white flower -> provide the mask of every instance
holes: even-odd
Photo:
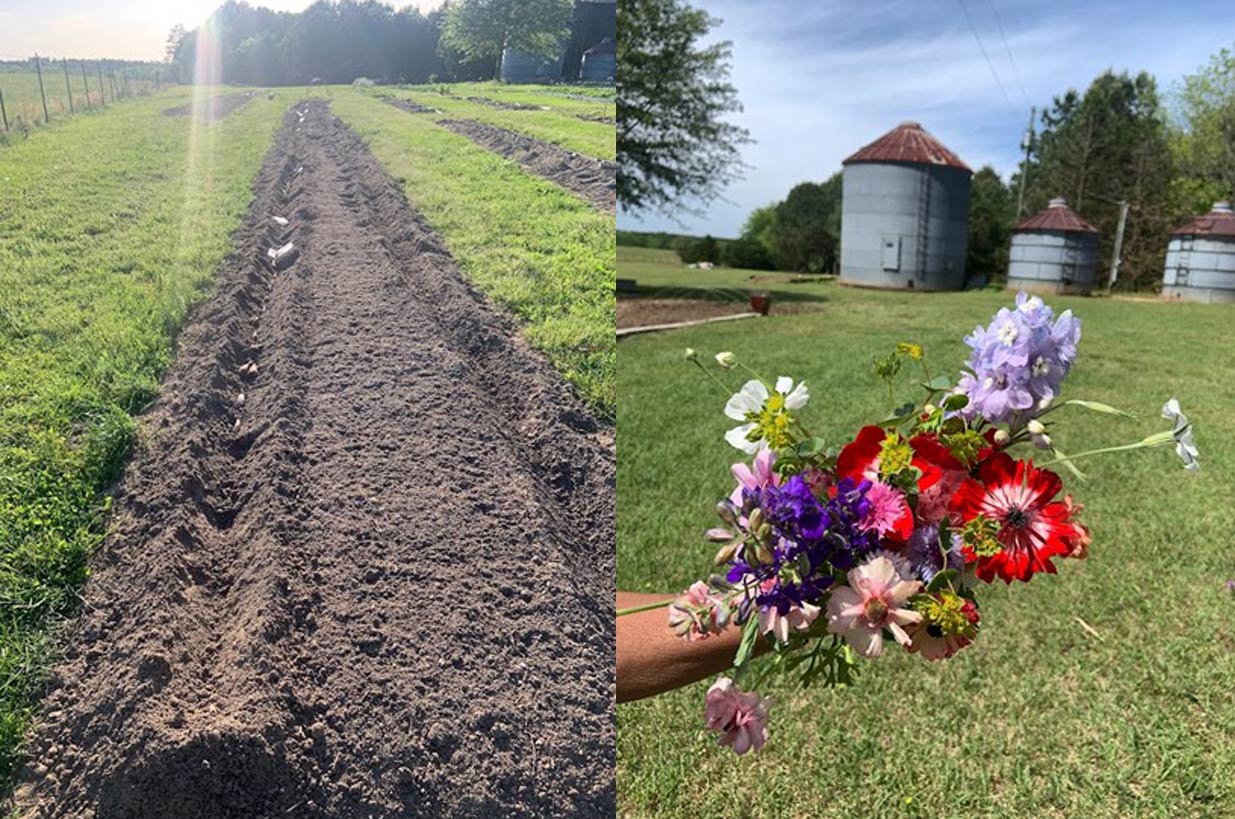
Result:
[[[1187,417],[1182,411],[1177,398],[1171,398],[1164,405],[1162,411],[1162,417],[1175,423],[1172,434],[1175,441],[1177,454],[1181,459],[1187,471],[1197,471],[1200,467],[1198,458],[1199,453],[1192,436],[1192,426]]]
[[[693,348],[686,348],[684,356],[686,361],[693,361],[697,360],[698,356],[697,351]]]
[[[760,437],[753,441],[748,437],[759,426],[749,418],[763,412],[765,405],[772,396],[761,381],[752,378],[744,384],[741,389],[728,400],[724,412],[732,420],[744,422],[726,432],[725,438],[732,446],[752,455],[769,444],[764,437]],[[801,409],[808,402],[809,395],[805,382],[795,385],[792,378],[781,376],[776,381],[775,392],[780,399],[776,411]]]
[[[730,369],[736,365],[736,354],[726,351],[715,354],[715,359],[718,365],[726,369]]]

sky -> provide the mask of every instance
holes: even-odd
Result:
[[[844,158],[906,120],[917,120],[975,170],[990,163],[1006,181],[1015,169],[1031,106],[1041,108],[1070,88],[1082,90],[1104,69],[1152,72],[1165,93],[1222,47],[1235,48],[1235,4],[1227,0],[1098,0],[1094,2],[1012,0],[690,0],[722,21],[708,41],[731,40],[733,51],[731,77],[745,110],[729,119],[749,130],[756,143],[743,147],[744,179],[730,184],[719,201],[687,204],[701,216],[678,209],[669,214],[618,212],[619,228],[736,237],[751,210],[782,199],[798,181],[822,181],[839,169]]]
[[[0,59],[25,59],[36,53],[60,57],[162,60],[168,31],[178,22],[191,31],[206,19],[222,0],[0,0]],[[301,11],[314,0],[249,0],[250,4],[281,11]],[[443,0],[398,0],[389,4],[401,8],[413,5],[425,11],[438,7]]]

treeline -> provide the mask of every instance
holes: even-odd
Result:
[[[274,11],[231,0],[214,11],[206,25],[189,33],[178,27],[168,36],[168,56],[180,82],[192,82],[198,48],[204,38],[209,36],[225,83],[268,86],[306,84],[316,79],[328,84],[349,83],[360,76],[388,82],[466,81],[493,78],[496,63],[491,56],[469,57],[451,47],[441,36],[452,6],[448,3],[426,15],[412,6],[399,10],[375,0],[331,2],[320,0],[299,13]]]
[[[1082,92],[1073,89],[1055,98],[1039,118],[1028,156],[1007,184],[989,165],[978,170],[973,177],[966,268],[969,274],[999,280],[1006,275],[1011,230],[1018,220],[1017,205],[1024,179],[1022,218],[1043,209],[1051,198],[1061,196],[1100,232],[1098,271],[1109,270],[1121,201],[1128,203],[1119,279],[1120,289],[1150,290],[1160,282],[1169,235],[1175,227],[1210,209],[1215,200],[1235,198],[1235,54],[1224,48],[1164,100],[1153,75],[1103,72]],[[731,266],[815,273],[834,272],[838,270],[842,197],[841,175],[839,171],[821,183],[804,182],[791,189],[785,199],[752,211],[739,238],[720,245],[721,263]]]

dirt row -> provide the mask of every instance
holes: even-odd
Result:
[[[600,210],[610,213],[616,212],[616,164],[568,151],[558,146],[512,131],[471,120],[440,119],[439,124],[467,137],[483,147],[517,163],[529,172],[553,182],[589,202]]]
[[[208,121],[213,121],[222,119],[249,102],[253,97],[253,93],[238,93],[236,94],[215,95],[208,100],[201,113],[202,117]],[[165,109],[162,114],[171,117],[182,117],[192,115],[194,106],[193,101],[185,104]]]
[[[195,313],[118,492],[111,536],[94,560],[78,634],[52,682],[15,800],[21,817],[160,817],[612,816],[615,810],[613,688],[614,463],[611,433],[594,422],[557,375],[463,279],[443,245],[357,138],[318,100],[288,115],[260,174],[251,211],[219,276],[217,294]],[[291,242],[296,249],[272,263],[267,252]]]

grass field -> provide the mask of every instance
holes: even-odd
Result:
[[[762,753],[737,759],[702,729],[704,684],[619,708],[619,812],[627,816],[1205,816],[1228,815],[1235,793],[1235,599],[1222,585],[1235,574],[1230,532],[1235,526],[1231,476],[1235,463],[1235,362],[1225,341],[1235,317],[1229,307],[1055,297],[1056,309],[1072,308],[1085,324],[1080,358],[1066,387],[1069,395],[1108,402],[1142,414],[1122,423],[1076,410],[1056,437],[1066,451],[1135,439],[1167,425],[1156,416],[1165,399],[1176,394],[1195,421],[1204,469],[1188,476],[1169,449],[1089,460],[1087,484],[1064,475],[1095,534],[1090,558],[1023,585],[982,587],[983,634],[975,644],[944,664],[927,664],[900,651],[864,664],[857,688],[802,692],[783,681],[763,691],[776,699],[769,744]],[[721,411],[727,395],[681,359],[687,345],[707,354],[730,349],[766,376],[793,375],[810,384],[809,424],[835,444],[886,410],[886,393],[870,373],[871,356],[906,338],[924,342],[935,370],[956,369],[967,353],[961,338],[1011,297],[1000,293],[915,294],[856,291],[829,284],[775,286],[811,288],[823,301],[821,312],[693,328],[623,340],[619,348],[618,589],[672,593],[707,573],[713,548],[702,540],[716,501],[732,488],[727,468],[737,454],[721,437],[730,424]],[[660,253],[621,248],[618,275],[667,288],[696,286],[704,276],[733,287],[752,274],[745,271],[687,271]]]
[[[481,83],[466,83],[444,86],[427,86],[420,89],[435,91],[442,89],[452,96],[465,98],[474,96],[512,104],[532,105],[576,116],[589,117],[607,117],[611,119],[615,116],[615,104],[612,96],[606,97],[575,93],[575,88],[541,85],[514,85],[506,83],[485,82]]]
[[[614,219],[548,182],[522,172],[518,166],[435,124],[430,117],[408,114],[373,97],[340,91],[331,102],[335,112],[359,132],[389,172],[401,181],[410,201],[442,235],[467,276],[523,322],[527,339],[544,351],[563,374],[605,415],[612,416],[614,401]],[[536,116],[542,112],[511,112]]]
[[[61,618],[73,611],[89,550],[97,542],[106,505],[99,494],[117,475],[135,428],[130,417],[150,402],[169,357],[171,340],[191,304],[207,292],[215,269],[230,247],[229,236],[248,206],[251,182],[290,99],[256,100],[217,124],[195,127],[190,118],[163,117],[161,111],[188,98],[181,92],[141,99],[95,116],[74,118],[36,138],[0,147],[0,178],[6,194],[0,201],[0,251],[0,783],[9,779],[15,750]]]
[[[616,155],[616,135],[613,123],[584,120],[572,113],[561,110],[560,104],[576,103],[584,109],[613,115],[613,104],[599,106],[545,95],[543,102],[538,98],[532,103],[548,105],[557,110],[505,110],[467,100],[461,97],[484,95],[467,92],[467,85],[450,86],[450,94],[437,93],[433,86],[415,87],[410,89],[381,87],[369,90],[372,95],[392,95],[443,111],[442,117],[472,119],[525,134],[595,158],[613,160]]]
[[[18,117],[29,125],[42,124],[44,115],[37,74],[33,72],[8,72],[0,72],[0,89],[10,127],[14,127]],[[68,115],[70,111],[69,96],[62,65],[44,64],[43,80],[48,112],[52,119]],[[97,106],[101,103],[98,76],[93,66],[88,64],[86,80],[82,78],[80,64],[70,61],[68,79],[76,112],[81,112],[87,99],[86,91],[88,83],[91,103]],[[134,93],[143,93],[150,87],[150,83],[131,81],[130,85]],[[112,96],[110,84],[106,90],[106,101],[110,104]]]

